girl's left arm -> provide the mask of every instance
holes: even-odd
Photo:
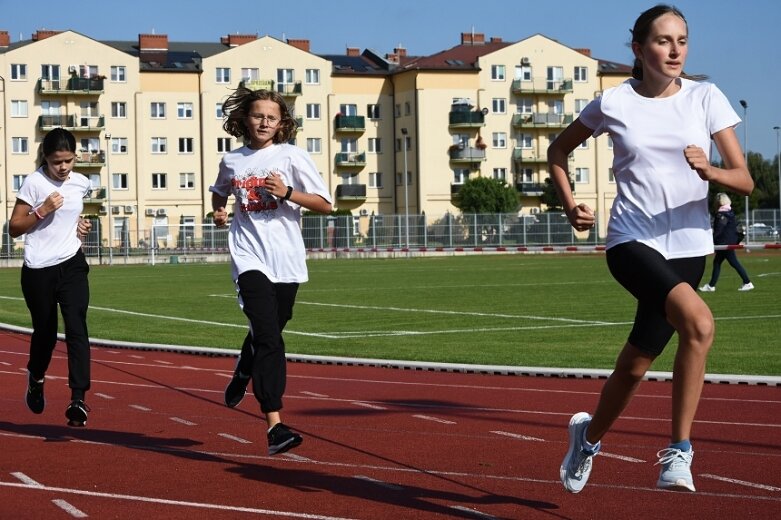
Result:
[[[698,147],[690,146],[685,149],[684,153],[691,167],[696,170],[699,176],[704,180],[716,183],[730,190],[742,195],[749,195],[754,187],[754,182],[746,165],[743,152],[736,134],[734,128],[728,127],[716,133],[712,136],[724,164],[724,168],[717,167],[710,164],[704,152]]]

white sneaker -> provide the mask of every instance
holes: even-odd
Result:
[[[753,283],[749,282],[749,283],[743,285],[737,290],[740,291],[749,291],[754,289]]]
[[[666,448],[656,453],[659,460],[656,464],[662,465],[659,478],[657,482],[657,488],[675,491],[684,491],[695,492],[691,471],[691,466],[693,455],[693,449],[685,452],[678,449]]]
[[[714,292],[716,291],[716,287],[715,286],[711,286],[708,284],[706,284],[701,287],[698,289],[702,292]]]

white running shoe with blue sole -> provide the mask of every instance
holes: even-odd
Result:
[[[584,433],[591,420],[591,415],[583,411],[574,415],[570,420],[568,429],[569,435],[569,448],[560,467],[560,479],[566,490],[572,493],[578,493],[584,488],[589,478],[592,467],[592,459],[600,451],[601,443],[597,443],[595,451],[585,450],[583,444]]]

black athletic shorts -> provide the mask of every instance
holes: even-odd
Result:
[[[608,249],[606,253],[608,267],[614,278],[638,300],[634,324],[628,339],[629,343],[644,352],[655,357],[662,353],[675,331],[666,318],[665,303],[669,292],[680,283],[686,283],[696,290],[702,278],[706,263],[706,256],[666,260],[660,253],[648,246],[637,242],[627,242]]]

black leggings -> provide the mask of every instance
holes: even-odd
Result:
[[[260,404],[263,413],[278,411],[282,409],[282,399],[286,384],[286,363],[284,342],[281,334],[286,324],[292,317],[293,307],[299,284],[295,283],[272,283],[261,271],[249,271],[241,274],[238,279],[239,292],[243,311],[250,321],[250,330],[244,341],[236,368],[243,374],[251,374],[254,395]]]
[[[686,283],[696,290],[705,269],[705,257],[680,258],[667,260],[658,251],[638,242],[627,242],[611,248],[606,253],[608,266],[614,278],[638,300],[634,324],[627,341],[640,350],[654,357],[661,353],[676,330],[666,319],[665,302],[670,291],[680,283]]]
[[[90,298],[88,279],[89,267],[80,249],[73,257],[55,266],[35,269],[23,266],[21,273],[21,286],[26,303],[31,315],[33,330],[30,345],[30,356],[27,367],[33,378],[39,380],[43,378],[49,366],[56,345],[58,324],[57,308],[58,303],[64,322],[69,374],[68,383],[72,393],[72,399],[84,399],[84,394],[90,387],[90,350],[86,318]]]

